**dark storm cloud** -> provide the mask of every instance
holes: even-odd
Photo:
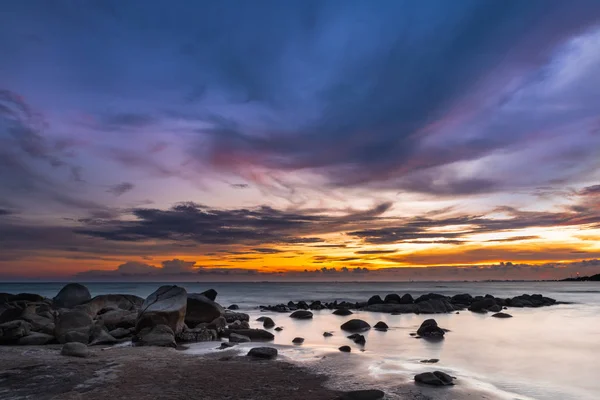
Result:
[[[397,250],[363,250],[359,251],[355,251],[355,254],[365,255],[374,254],[389,254],[397,252]]]
[[[10,215],[13,213],[10,211],[5,209],[1,209],[0,207],[0,216],[5,216]]]
[[[117,184],[110,187],[110,188],[106,191],[113,194],[116,196],[120,196],[127,192],[131,191],[135,186],[135,185],[129,182],[123,182],[118,184]]]

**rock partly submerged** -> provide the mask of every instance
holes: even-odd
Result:
[[[350,391],[343,394],[337,400],[380,400],[384,398],[385,394],[383,391],[375,389],[366,389],[364,390],[360,390]]]
[[[435,371],[433,372],[428,372],[422,373],[415,375],[414,380],[419,383],[432,386],[449,386],[454,385],[454,378],[447,374],[443,372],[439,371]]]
[[[340,326],[341,329],[345,331],[356,332],[360,332],[365,331],[370,329],[371,327],[366,321],[359,319],[351,319]]]
[[[258,347],[256,348],[252,348],[247,354],[247,356],[254,358],[261,359],[273,359],[277,357],[278,353],[277,349],[269,347]]]
[[[446,331],[438,326],[437,322],[433,319],[428,319],[423,322],[419,328],[416,333],[421,337],[432,339],[441,339],[445,336]]]

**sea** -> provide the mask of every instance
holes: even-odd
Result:
[[[176,283],[190,292],[200,292],[213,287],[218,293],[217,302],[226,307],[233,303],[239,305],[240,311],[250,314],[251,327],[263,327],[255,319],[263,315],[270,316],[283,330],[276,333],[272,345],[279,349],[280,357],[330,377],[329,386],[343,390],[373,388],[384,390],[390,399],[419,394],[424,399],[503,399],[600,400],[600,282],[411,282],[267,283]],[[398,315],[358,311],[350,317],[333,316],[330,310],[315,311],[313,320],[293,320],[286,313],[261,312],[259,306],[303,300],[340,301],[365,301],[372,295],[400,294],[409,293],[414,297],[431,292],[449,295],[464,293],[503,297],[539,293],[568,304],[539,308],[509,308],[511,319],[497,319],[488,314],[477,314],[467,311],[449,314],[423,315],[406,314]],[[130,294],[146,297],[163,284],[146,283],[84,283],[93,295],[113,293]],[[351,318],[364,319],[372,325],[382,320],[391,327],[387,332],[369,331],[364,334],[367,342],[364,347],[356,345],[340,330],[340,324]],[[453,387],[431,389],[416,387],[412,382],[415,374],[434,370],[444,371],[457,378]],[[0,292],[16,293],[27,292],[54,297],[64,283],[0,283]],[[443,341],[431,342],[410,336],[425,319],[434,317],[442,328],[450,330]],[[187,352],[199,355],[217,351],[215,342],[193,344]],[[254,343],[235,346],[231,351],[244,354]],[[342,353],[337,350],[341,345],[351,345],[352,353]],[[292,345],[294,337],[304,337],[303,345]],[[440,359],[436,364],[420,363],[426,359]],[[332,337],[322,337],[325,331],[334,333]]]

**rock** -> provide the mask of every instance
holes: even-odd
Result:
[[[90,345],[113,344],[117,343],[119,341],[112,336],[111,336],[104,326],[100,324],[96,324],[91,330]]]
[[[132,311],[120,309],[118,310],[112,310],[104,313],[98,316],[97,319],[100,322],[109,330],[113,330],[119,328],[134,328],[136,325],[138,315],[138,311]]]
[[[368,323],[362,320],[358,319],[352,319],[348,321],[341,325],[341,329],[346,331],[350,331],[359,332],[369,330],[371,327]]]
[[[340,308],[342,309],[338,309],[334,310],[332,314],[340,316],[346,316],[351,315],[354,313],[348,309],[344,308]]]
[[[384,398],[385,394],[382,390],[371,389],[369,390],[362,390],[350,391],[343,394],[339,397],[339,400],[379,400]]]
[[[44,345],[50,343],[55,340],[54,336],[48,334],[36,332],[33,332],[28,335],[20,338],[16,344],[23,345]]]
[[[249,337],[253,341],[269,341],[274,339],[274,335],[272,333],[262,329],[241,329],[233,331],[228,329],[224,331],[223,336],[228,337],[232,332],[237,334],[242,335]]]
[[[291,316],[289,317],[296,319],[312,319],[313,317],[313,313],[309,311],[305,310],[298,310],[289,315]]]
[[[499,318],[512,318],[513,316],[507,313],[502,312],[498,312],[494,314],[493,313],[492,317]]]
[[[351,352],[351,347],[346,345],[339,347],[339,349],[338,350],[342,352]]]
[[[44,304],[40,305],[41,304],[32,303],[25,308],[19,318],[29,323],[32,331],[44,333],[53,336],[55,328],[54,319],[54,314],[47,309],[48,305]]]
[[[70,342],[64,344],[61,351],[61,355],[73,357],[78,357],[85,358],[90,356],[90,352],[88,348],[85,344],[77,342]]]
[[[117,339],[121,339],[128,336],[132,335],[134,330],[133,328],[117,328],[108,332],[110,335]]]
[[[417,334],[422,337],[429,338],[436,338],[440,339],[444,337],[445,333],[443,329],[438,326],[437,322],[433,319],[428,319],[423,322],[417,331]]]
[[[323,335],[325,337],[330,337],[334,335],[330,332],[324,332]]]
[[[210,289],[206,291],[199,294],[202,295],[206,297],[212,301],[216,301],[217,293],[214,289]]]
[[[300,337],[295,337],[292,341],[292,343],[297,344],[302,344],[304,342],[304,338]]]
[[[271,318],[267,317],[266,316],[263,322],[263,327],[268,329],[274,327],[275,325],[274,321]]]
[[[465,306],[469,306],[473,301],[473,297],[469,294],[464,293],[466,294],[459,294],[452,296],[451,301],[453,303],[460,304]]]
[[[184,329],[179,333],[175,335],[176,342],[190,343],[195,342],[201,342],[217,340],[218,336],[216,329],[211,329],[205,326],[198,326],[192,329]]]
[[[20,293],[15,295],[11,294],[5,294],[4,302],[18,302],[22,301],[26,302],[39,303],[45,302],[49,300],[42,296],[37,294],[25,293]]]
[[[226,308],[229,310],[239,310],[239,306],[237,304],[233,304],[228,307]]]
[[[415,375],[414,380],[419,383],[428,385],[437,386],[445,386],[454,385],[452,377],[445,373],[440,371],[433,372],[427,372]]]
[[[375,295],[370,298],[369,299],[367,302],[368,305],[381,304],[385,303],[384,302],[379,295]]]
[[[264,359],[272,359],[276,358],[278,353],[277,349],[269,347],[256,347],[258,348],[253,348],[248,352],[247,356],[255,358]]]
[[[419,305],[415,304],[371,304],[361,309],[365,311],[378,312],[397,314],[412,313],[419,312]]]
[[[379,321],[374,325],[374,329],[380,331],[387,331],[389,328],[387,324],[385,322]]]
[[[384,303],[389,304],[400,304],[401,300],[401,297],[397,294],[387,294],[384,299]]]
[[[70,283],[65,285],[53,299],[54,305],[58,308],[72,308],[79,305],[91,300],[91,295],[87,287],[77,283]]]
[[[93,318],[102,313],[103,315],[108,311],[127,311],[137,313],[144,302],[144,299],[138,296],[125,294],[108,294],[106,295],[100,295],[96,296],[89,301],[76,307],[77,309],[84,310]]]
[[[366,344],[366,340],[364,336],[359,334],[358,334],[353,338],[354,343],[365,346],[364,345]]]
[[[418,313],[432,314],[430,313],[445,313],[454,311],[455,307],[445,298],[434,298],[422,301],[416,303]]]
[[[178,333],[182,331],[184,324],[188,302],[188,296],[186,290],[177,286],[162,286],[151,294],[143,303],[139,313],[135,328],[137,333],[147,328],[152,328],[145,333],[151,332],[153,327],[160,325],[165,325],[169,327],[173,333]],[[213,318],[209,318],[204,322],[210,322],[220,315],[218,315]],[[198,310],[202,310],[202,306],[198,306]],[[158,329],[157,333],[163,331]]]
[[[424,359],[426,360],[422,360],[419,362],[424,363],[435,363],[439,362],[439,359]]]
[[[249,321],[249,315],[244,313],[235,312],[229,311],[225,311],[224,315],[223,315],[227,322],[228,323],[232,323],[236,321]]]
[[[267,318],[269,318],[265,316],[261,316],[257,318],[256,321],[258,322],[262,322]]]
[[[233,347],[237,344],[236,343],[222,342],[220,346],[216,349],[220,349],[221,350]]]
[[[251,342],[251,339],[247,336],[234,333],[231,333],[229,336],[229,342],[234,343],[240,343]]]
[[[220,305],[209,298],[201,294],[187,294],[187,309],[185,317],[185,322],[187,325],[192,327],[198,324],[211,322],[217,318],[225,315],[225,311]]]
[[[14,320],[0,324],[0,344],[6,344],[15,343],[22,338],[30,335],[31,329],[31,325],[27,322],[20,320]]]
[[[407,293],[402,296],[400,300],[400,304],[413,304],[414,302],[413,296]]]
[[[497,305],[494,299],[492,298],[484,298],[484,299],[476,301],[475,301],[469,306],[468,310],[473,312],[480,313],[487,313],[489,309],[493,307],[497,307]]]
[[[159,324],[158,325],[145,327],[139,331],[133,336],[132,340],[133,346],[148,346],[171,347],[176,347],[175,334],[169,325]]]
[[[274,330],[279,332],[280,331],[284,330],[283,329],[283,327],[276,327]]]
[[[67,310],[58,314],[56,321],[55,332],[55,336],[60,343],[66,343],[70,341],[77,341],[87,344],[89,340],[90,331],[93,325],[92,318],[86,313],[80,310]],[[72,339],[77,338],[77,340]]]

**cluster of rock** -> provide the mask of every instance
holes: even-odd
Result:
[[[185,289],[177,286],[162,286],[145,299],[132,295],[109,294],[92,297],[88,289],[79,283],[67,284],[52,300],[35,294],[13,294],[0,293],[0,344],[39,345],[58,343],[80,343],[86,345],[112,344],[131,340],[134,345],[175,346],[179,343],[216,340],[233,332],[248,336],[272,339],[273,335],[266,331],[249,329],[248,314],[225,310],[216,301],[217,292],[211,289],[203,293],[187,293]],[[67,348],[66,353],[73,352]]]
[[[349,302],[345,301],[323,302],[318,300],[309,302],[301,301],[295,303],[291,301],[286,304],[281,304],[269,306],[259,306],[264,310],[284,313],[311,310],[335,310],[334,314],[343,316],[352,314],[352,310],[358,310],[398,314],[407,313],[425,314],[446,313],[467,309],[474,312],[499,312],[506,307],[540,307],[558,304],[554,299],[537,294],[530,295],[525,294],[511,298],[502,298],[489,295],[473,297],[469,294],[461,294],[450,296],[434,293],[428,293],[415,298],[409,294],[388,294],[382,299],[379,295],[375,295],[364,302]]]

